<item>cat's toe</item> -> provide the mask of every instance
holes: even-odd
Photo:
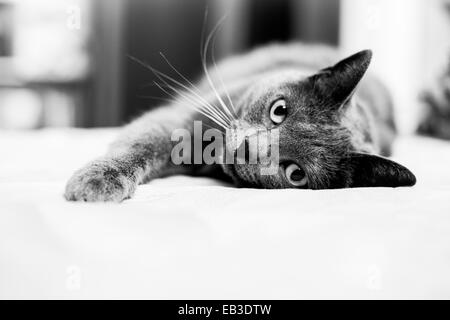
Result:
[[[98,202],[105,201],[120,202],[131,196],[134,191],[134,187],[132,182],[115,170],[96,165],[89,168],[80,170],[74,174],[67,184],[64,196],[68,201],[77,201]]]

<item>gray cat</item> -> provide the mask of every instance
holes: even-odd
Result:
[[[305,188],[314,189],[368,187],[388,187],[413,186],[417,179],[407,168],[384,157],[390,155],[391,145],[396,133],[389,93],[378,80],[368,74],[363,78],[371,61],[372,53],[368,50],[357,53],[337,63],[337,53],[329,47],[295,44],[266,46],[245,54],[224,60],[209,72],[205,64],[205,77],[195,86],[179,73],[180,81],[152,69],[161,81],[160,88],[175,98],[164,106],[145,114],[125,127],[106,155],[88,164],[73,175],[66,186],[65,199],[75,201],[120,201],[132,197],[138,185],[159,177],[176,174],[200,174],[222,179],[230,179],[236,186],[260,188]],[[202,121],[204,130],[212,128],[222,131],[232,128],[263,128],[268,131],[277,129],[279,133],[278,149],[280,161],[277,171],[273,174],[261,174],[261,164],[248,163],[190,164],[175,165],[170,156],[177,142],[171,139],[173,131],[182,128],[193,132],[194,120]],[[225,150],[234,154],[237,150]]]

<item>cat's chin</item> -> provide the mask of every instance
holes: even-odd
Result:
[[[240,187],[242,184],[242,180],[237,173],[235,168],[234,165],[230,164],[223,164],[221,165],[225,174],[231,178],[235,186]]]
[[[246,180],[242,178],[234,164],[222,164],[222,167],[225,174],[231,178],[235,186],[241,188],[253,188],[257,187],[257,185]]]

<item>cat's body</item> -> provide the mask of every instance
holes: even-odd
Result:
[[[328,47],[292,44],[288,45],[274,45],[257,49],[249,53],[227,59],[211,70],[211,79],[216,85],[214,90],[207,78],[202,79],[198,85],[197,98],[191,95],[187,99],[206,102],[211,105],[219,105],[227,100],[236,109],[230,117],[226,117],[229,111],[223,110],[225,121],[230,127],[250,126],[272,130],[276,128],[280,133],[279,152],[282,163],[279,174],[266,176],[259,175],[260,165],[174,165],[170,158],[172,149],[177,142],[171,140],[172,131],[182,128],[193,131],[193,121],[198,120],[204,123],[204,130],[211,127],[223,130],[216,121],[187,106],[186,99],[178,99],[144,115],[125,127],[117,140],[112,145],[107,155],[94,161],[75,173],[68,183],[65,196],[69,200],[102,201],[120,201],[132,196],[138,184],[160,177],[178,173],[187,174],[201,173],[215,177],[229,177],[238,185],[265,188],[309,187],[313,189],[370,186],[390,186],[411,185],[415,183],[415,178],[407,169],[389,160],[371,154],[389,155],[395,132],[391,103],[388,92],[378,80],[368,75],[360,82],[370,62],[371,54],[367,50],[328,68],[338,61],[338,53]],[[306,183],[300,184],[291,177],[299,177],[301,172]],[[296,170],[294,175],[288,177],[286,173]],[[273,110],[275,104],[279,104],[280,109]]]

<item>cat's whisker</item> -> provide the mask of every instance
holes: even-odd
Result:
[[[234,120],[235,116],[231,113],[229,107],[225,103],[218,92],[208,70],[206,60],[209,44],[211,40],[221,23],[225,17],[222,18],[219,22],[213,29],[206,39],[203,45],[204,34],[207,18],[208,12],[206,8],[205,13],[204,23],[202,32],[201,53],[202,66],[207,80],[210,86],[219,102],[223,109],[229,116],[230,120]]]
[[[151,65],[144,64],[144,66],[151,70],[162,82],[168,86],[170,85],[163,79],[168,79],[166,80],[170,81],[184,89],[196,97],[196,98],[201,105],[211,110],[211,112],[217,113],[221,118],[226,119],[225,123],[229,123],[232,121],[231,120],[221,109],[216,107],[215,105],[211,104],[201,96],[193,90],[175,79],[150,66]],[[139,61],[142,65],[143,63]]]
[[[223,135],[227,134],[225,132],[225,131],[222,130],[222,128],[216,128],[211,126],[206,123],[201,124],[211,129],[217,130]],[[224,128],[223,128],[223,129],[227,130]]]
[[[223,121],[224,120],[217,119],[216,117],[205,111],[201,108],[197,107],[195,103],[193,103],[188,99],[184,96],[180,96],[178,97],[169,92],[156,82],[155,81],[155,85],[161,89],[164,92],[170,96],[174,99],[179,99],[180,97],[188,101],[188,106],[191,106],[192,108],[211,120],[221,127],[226,130],[227,126]]]
[[[230,123],[228,119],[221,113],[217,112],[217,108],[211,108],[207,105],[203,104],[203,102],[198,100],[195,96],[192,95],[176,88],[166,83],[165,82],[166,87],[173,91],[175,94],[187,101],[190,102],[191,106],[194,105],[196,110],[202,110],[204,115],[206,112],[209,116],[209,118],[214,117],[214,119],[219,121],[228,128],[230,125]],[[201,107],[198,106],[200,105]]]
[[[200,104],[204,107],[210,109],[211,112],[215,114],[222,119],[223,119],[225,124],[229,127],[231,120],[222,110],[211,104],[193,90],[178,81],[156,69],[151,66],[132,56],[128,56],[133,60],[148,69],[154,73],[156,77],[162,81],[167,87],[172,87],[170,88],[179,94],[180,91],[169,85],[165,79],[174,83],[179,86],[183,88],[195,96]]]
[[[198,88],[177,69],[167,58],[161,51],[160,54],[165,61],[173,71],[177,74],[190,85],[193,91],[199,94],[201,94]],[[229,100],[231,103],[231,100],[229,96],[228,94]],[[211,106],[214,106],[212,103]],[[216,108],[217,110],[217,107]]]
[[[218,112],[217,108],[213,108],[212,105],[206,104],[201,101],[199,101],[195,96],[188,94],[190,93],[185,93],[181,90],[179,90],[176,88],[166,83],[165,83],[168,88],[169,88],[177,94],[182,97],[189,100],[192,103],[196,105],[198,104],[202,106],[204,108],[203,110],[207,111],[218,119],[219,119],[229,127],[230,123],[229,119],[225,117],[222,113]]]
[[[197,100],[194,96],[185,93],[170,85],[166,83],[165,84],[167,88],[172,90],[179,97],[183,98],[191,103],[191,104],[196,106],[196,109],[200,109],[214,117],[218,120],[225,124],[227,124],[227,119],[222,117],[222,115],[217,113],[215,109],[210,109],[204,106],[203,105],[204,109],[200,107],[198,107],[198,104],[202,105],[202,102]],[[176,100],[177,96],[172,95]]]
[[[210,76],[208,69],[205,62],[202,62],[203,66],[204,72],[206,76],[208,82],[213,91],[214,94],[222,107],[223,111],[227,114],[227,116],[230,120],[234,120],[235,118],[235,116],[231,113],[229,108],[225,103],[218,92],[212,79]]]
[[[230,125],[228,119],[224,119],[220,114],[217,114],[215,110],[210,110],[206,108],[205,109],[196,107],[198,108],[195,109],[201,110],[209,115],[210,115],[209,118],[213,117],[215,119],[221,122],[224,126],[229,127]],[[190,96],[189,94],[185,94],[181,92],[178,92],[179,95],[184,99],[189,101],[192,105],[196,105],[197,102],[194,97]]]
[[[227,114],[227,118],[229,118],[231,122],[233,119],[234,121],[234,117],[229,110],[229,109],[223,100],[215,87],[215,86],[209,74],[206,64],[204,64],[203,68],[208,82],[213,91],[213,92],[217,99],[219,103],[222,108],[220,109],[222,110]]]
[[[211,56],[213,65],[221,85],[226,95],[235,119],[239,118],[237,117],[237,111],[233,103],[230,95],[225,84],[217,66],[215,56],[215,44],[217,37],[217,32],[215,36],[214,36],[211,48]],[[219,27],[225,18],[225,15],[218,23]]]
[[[226,87],[222,77],[221,77],[217,66],[215,60],[213,56],[213,63],[215,70],[216,74],[217,74],[221,85],[227,97],[228,101],[231,106],[231,110],[233,114],[233,118],[236,119],[237,119],[237,112],[235,107],[233,103],[230,95]]]
[[[172,100],[178,98],[174,95],[170,95],[167,91],[161,89],[162,85],[158,84],[152,83],[152,85],[157,87],[163,91],[165,93],[171,96],[173,98],[172,99],[155,96],[147,95],[139,95],[138,98],[147,99],[157,100],[166,102],[170,103],[174,101]],[[190,107],[200,112],[198,108],[194,107],[192,103],[188,101]],[[202,124],[206,126],[209,128],[213,129],[217,129],[205,123]],[[225,134],[224,133],[221,129],[223,128],[221,125],[220,129],[218,129],[221,134]],[[207,116],[203,113],[201,113],[210,119],[214,121],[209,114]],[[184,100],[186,98],[180,97]]]
[[[222,114],[216,112],[216,108],[212,108],[212,109],[207,106],[203,105],[203,101],[198,101],[195,96],[189,95],[187,95],[181,91],[170,85],[162,79],[159,79],[165,83],[163,84],[162,84],[154,82],[153,85],[154,85],[161,89],[164,87],[173,91],[177,95],[171,95],[175,100],[180,97],[185,98],[183,99],[187,100],[189,96],[189,103],[197,105],[201,105],[204,109],[206,111],[213,116],[221,120],[222,122],[227,123],[227,126],[229,126],[229,122],[228,119],[224,118]],[[167,90],[162,90],[166,93],[167,93]],[[196,109],[199,108],[198,106]]]
[[[162,57],[172,70],[176,72],[181,78],[187,82],[196,93],[201,94],[200,90],[188,79],[180,72],[175,67],[167,58],[161,51],[160,54]]]

